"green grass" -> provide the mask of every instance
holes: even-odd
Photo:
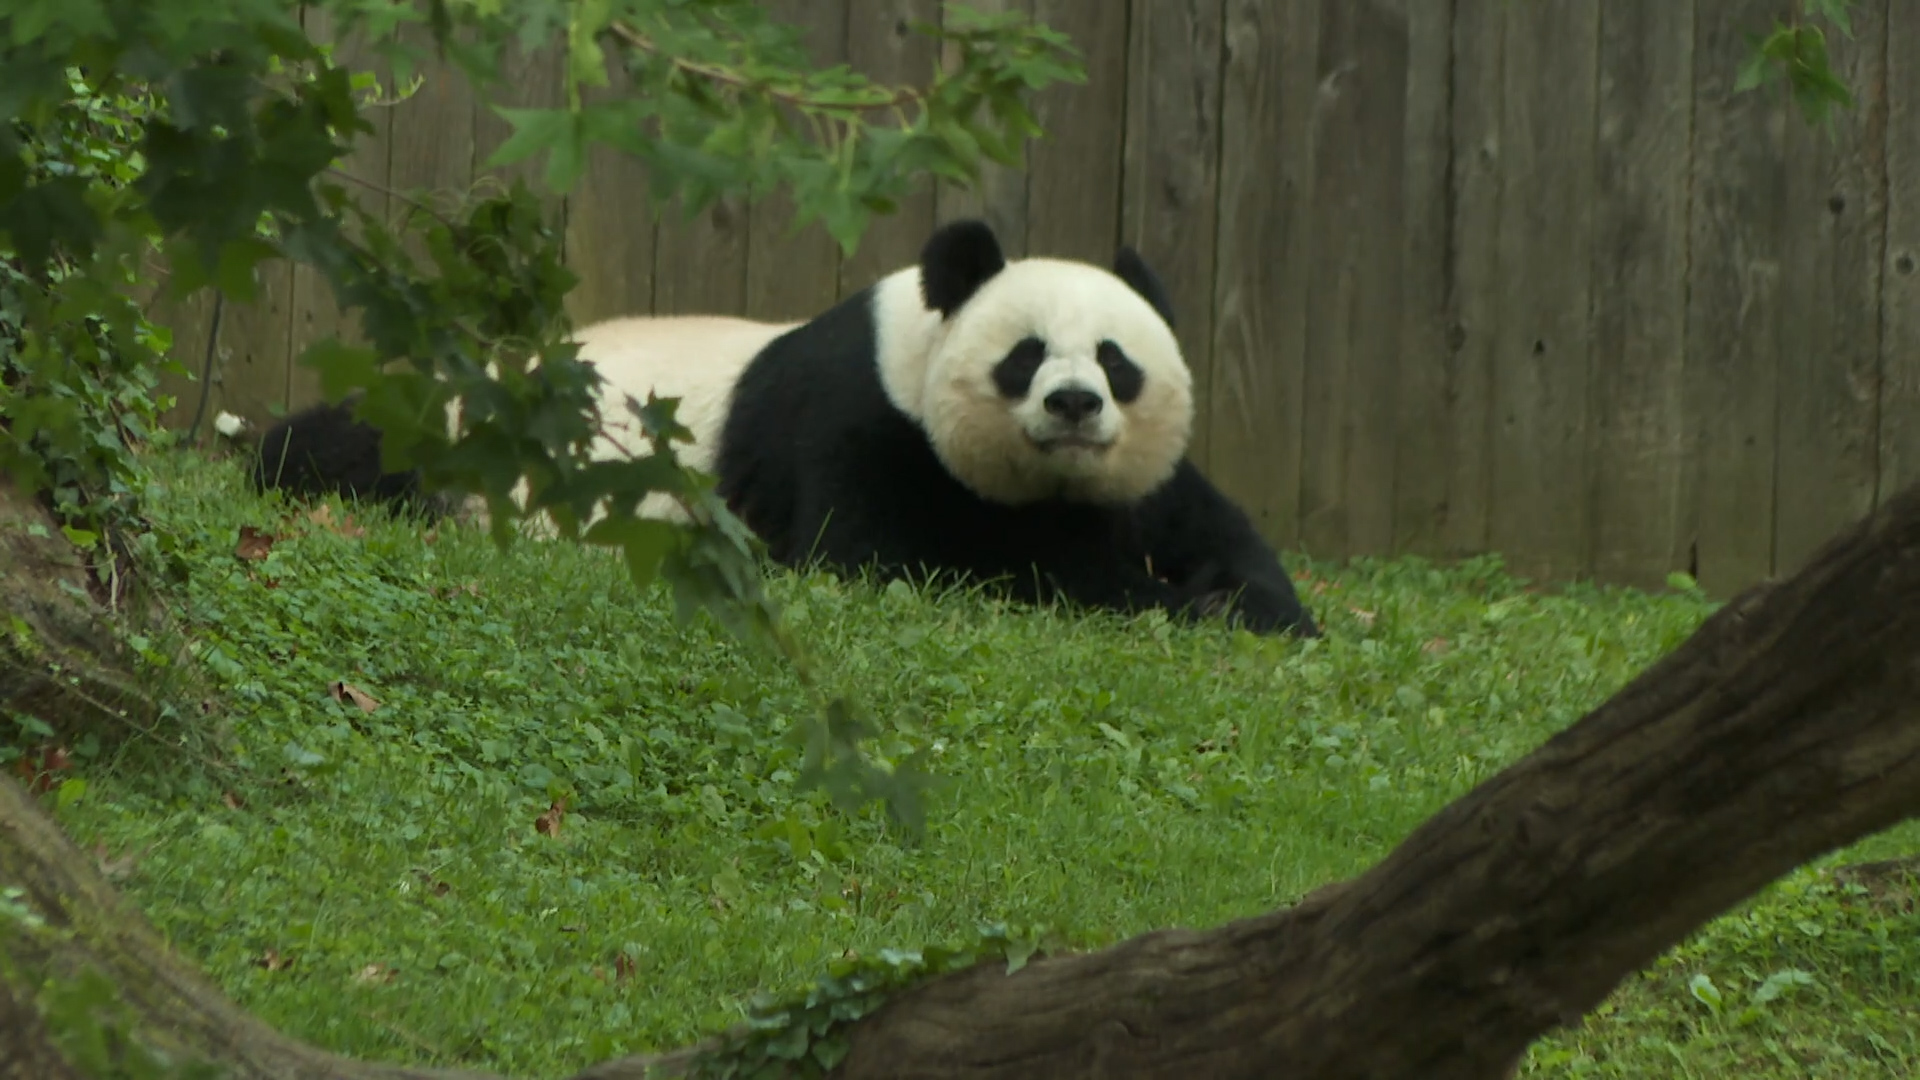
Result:
[[[444,528],[427,544],[416,527],[371,515],[358,538],[307,523],[279,540],[263,563],[234,558],[241,525],[285,533],[279,506],[249,496],[231,464],[164,463],[159,515],[193,573],[171,591],[175,623],[199,659],[156,677],[177,707],[178,744],[77,749],[87,793],[60,813],[75,837],[110,860],[135,857],[121,884],[161,930],[242,1003],[284,1030],[348,1054],[549,1076],[616,1054],[681,1044],[736,1018],[751,992],[805,982],[841,953],[964,939],[982,920],[1045,924],[1087,947],[1171,924],[1200,927],[1274,907],[1372,864],[1421,820],[1592,707],[1694,630],[1710,606],[1690,596],[1586,588],[1530,593],[1486,561],[1443,570],[1412,560],[1295,567],[1329,636],[1309,644],[1138,620],[1023,609],[958,589],[941,594],[782,574],[774,587],[836,687],[853,692],[885,723],[884,754],[926,749],[943,779],[924,842],[911,846],[870,814],[847,820],[795,785],[799,753],[783,735],[811,707],[789,671],[739,648],[707,619],[678,626],[664,588],[635,590],[613,558],[563,544],[521,543],[503,554],[473,530]],[[1895,905],[1866,903],[1810,868],[1712,926],[1626,986],[1595,1018],[1535,1048],[1528,1077],[1911,1076],[1920,1072],[1920,919]],[[1920,832],[1883,833],[1848,854],[1861,859],[1920,850]],[[328,693],[340,679],[379,700],[370,714]],[[556,795],[569,803],[557,838],[535,828]]]

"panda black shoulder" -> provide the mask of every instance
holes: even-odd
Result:
[[[748,527],[767,544],[771,558],[790,565],[805,559],[815,537],[799,535],[799,526],[845,504],[844,496],[871,497],[911,478],[951,485],[919,426],[893,404],[886,391],[879,364],[874,286],[861,290],[810,321],[779,336],[750,361],[735,384],[715,456],[719,494]]]

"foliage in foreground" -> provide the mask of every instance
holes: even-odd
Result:
[[[1694,596],[1590,589],[1532,593],[1485,561],[1442,571],[1413,560],[1299,567],[1303,591],[1335,631],[1315,644],[1261,639],[1219,628],[1025,610],[961,590],[940,594],[784,573],[769,584],[837,687],[857,687],[891,723],[875,744],[884,760],[924,752],[944,779],[924,840],[909,844],[873,809],[849,816],[797,783],[808,694],[791,670],[762,663],[710,619],[677,626],[666,589],[637,590],[607,553],[556,543],[499,550],[471,530],[444,528],[423,544],[418,530],[331,506],[317,519],[244,494],[231,467],[169,469],[162,524],[180,536],[194,570],[174,597],[179,638],[146,642],[157,659],[186,643],[196,662],[156,669],[157,689],[181,704],[182,747],[74,748],[63,776],[86,781],[59,814],[157,924],[244,1005],[290,1033],[356,1056],[475,1065],[543,1076],[623,1052],[680,1045],[743,1018],[756,989],[786,995],[856,958],[901,974],[999,923],[1016,958],[1032,943],[1095,948],[1156,927],[1218,925],[1363,870],[1433,811],[1573,720],[1691,632],[1711,606]],[[1622,990],[1599,1016],[1535,1049],[1527,1076],[1904,1076],[1920,1065],[1920,921],[1806,871],[1714,925]],[[1874,839],[1845,859],[1920,850],[1910,828]],[[240,550],[243,525],[277,539]]]

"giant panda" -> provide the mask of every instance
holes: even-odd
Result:
[[[1033,602],[1056,598],[1119,612],[1158,607],[1188,619],[1225,611],[1254,631],[1319,634],[1278,559],[1241,512],[1185,458],[1193,417],[1191,377],[1179,350],[1165,288],[1136,252],[1122,248],[1112,270],[1044,257],[1007,262],[989,226],[962,220],[937,229],[914,266],[895,272],[806,323],[779,324],[712,316],[636,317],[591,325],[576,332],[581,352],[605,377],[600,406],[632,428],[625,395],[681,397],[677,414],[695,437],[679,456],[718,479],[718,492],[784,566],[820,562],[847,573],[872,566],[886,576],[922,577],[929,572],[1005,580],[1016,597]],[[338,491],[349,461],[361,462],[362,490],[417,489],[417,481],[378,475],[378,432],[335,406],[317,406],[262,437],[263,448],[279,444],[278,485],[298,490],[295,449]],[[642,515],[684,520],[676,502],[653,494],[637,508]],[[595,454],[619,452],[603,439]],[[318,454],[322,430],[334,441]]]
[[[1191,378],[1173,331],[1170,301],[1157,276],[1133,250],[1121,248],[1111,271],[1084,263],[1037,257],[1008,261],[986,223],[967,219],[942,226],[925,242],[919,264],[893,273],[821,315],[774,338],[740,373],[714,447],[719,494],[783,565],[819,562],[846,571],[872,566],[886,576],[916,577],[929,571],[1003,580],[1027,602],[1060,597],[1091,608],[1127,611],[1158,607],[1189,619],[1224,611],[1253,631],[1319,635],[1280,562],[1249,521],[1186,457],[1193,416]]]
[[[681,462],[710,474],[713,469],[713,448],[733,384],[748,362],[774,337],[800,324],[764,322],[725,316],[681,315],[616,317],[579,327],[572,334],[580,359],[591,363],[602,379],[595,399],[604,432],[592,445],[591,456],[602,461],[624,454],[646,455],[651,449],[626,401],[630,396],[644,403],[649,392],[679,399],[675,418],[693,434],[692,442],[674,447]],[[261,435],[251,476],[256,490],[278,489],[297,498],[335,493],[437,516],[454,509],[447,500],[422,494],[417,470],[383,471],[379,429],[353,417],[354,398],[337,403],[320,403],[284,418]],[[650,493],[635,510],[642,516],[685,523],[687,513],[670,495]],[[447,415],[449,436],[459,430],[460,402],[450,402]],[[524,506],[526,484],[523,479],[513,491],[516,502]],[[466,504],[476,514],[485,501],[476,497]]]

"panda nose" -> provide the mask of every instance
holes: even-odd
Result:
[[[1103,405],[1102,397],[1095,392],[1079,388],[1065,388],[1053,391],[1045,396],[1043,403],[1048,412],[1070,423],[1078,423],[1100,411]]]

